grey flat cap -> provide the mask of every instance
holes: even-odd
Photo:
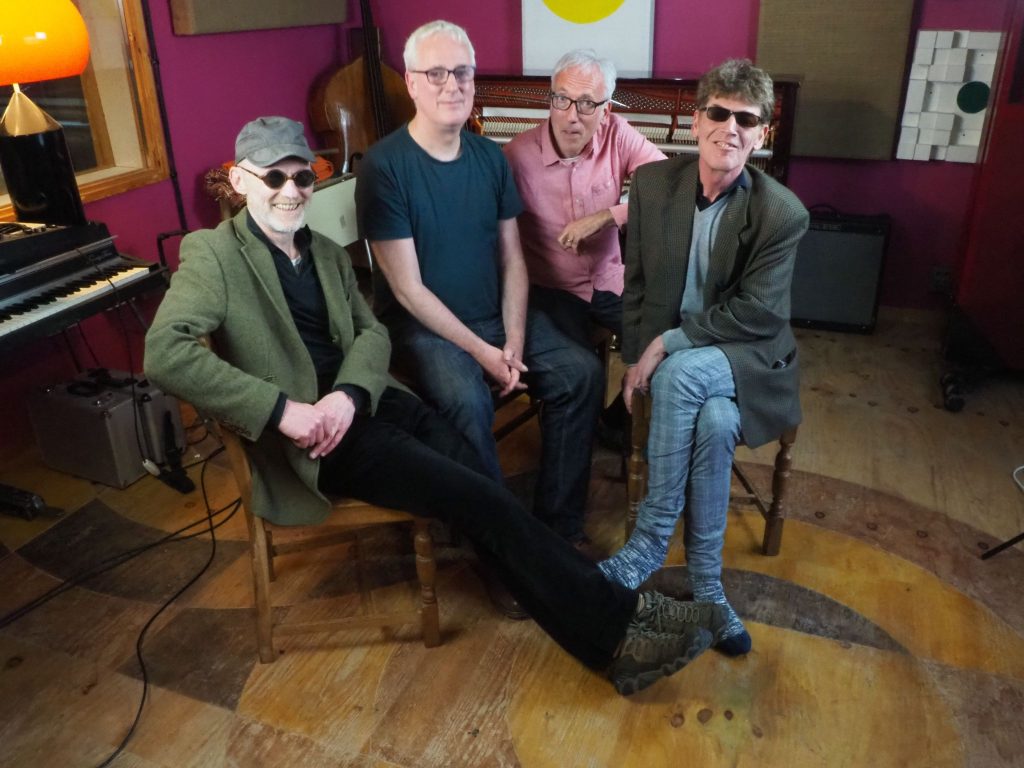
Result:
[[[245,159],[259,167],[268,167],[287,157],[296,157],[313,163],[315,156],[308,146],[301,123],[279,116],[257,118],[243,126],[236,140],[235,151],[235,163],[240,162]]]

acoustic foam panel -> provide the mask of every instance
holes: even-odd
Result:
[[[984,124],[991,95],[991,86],[1002,36],[1000,32],[956,30],[919,30],[910,73],[899,141],[896,154],[897,159],[918,160],[943,160],[955,162],[975,162],[978,158]]]
[[[760,8],[757,63],[775,76],[796,76],[801,79],[792,150],[792,155],[860,159],[891,159],[900,113],[900,104],[914,0],[846,0],[836,3],[813,0],[762,0]]]

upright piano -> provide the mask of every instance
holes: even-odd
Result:
[[[612,97],[616,103],[614,110],[669,156],[696,152],[698,148],[690,130],[696,106],[697,79],[628,79],[619,79]],[[500,143],[508,142],[512,137],[533,127],[546,118],[549,110],[550,78],[542,76],[477,75],[476,92],[470,123],[471,129]],[[797,94],[799,82],[788,79],[775,80],[776,104],[767,139],[763,148],[753,153],[750,163],[785,184],[787,177]]]
[[[70,226],[0,223],[0,355],[31,340],[57,333],[80,320],[123,302],[146,291],[167,285],[168,275],[165,266],[132,258],[119,254],[105,225],[97,223]]]

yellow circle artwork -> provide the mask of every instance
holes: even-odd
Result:
[[[556,15],[568,21],[579,24],[589,24],[605,18],[614,13],[623,4],[624,0],[543,0],[544,4]]]

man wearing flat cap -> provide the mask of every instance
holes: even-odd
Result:
[[[300,124],[278,116],[247,123],[239,135],[229,181],[247,200],[245,209],[215,229],[193,232],[181,242],[181,261],[146,338],[145,370],[150,379],[242,436],[253,472],[252,512],[277,524],[317,524],[329,513],[328,493],[342,495],[447,521],[459,529],[539,625],[570,653],[589,667],[607,670],[619,693],[630,694],[676,671],[709,647],[723,620],[715,606],[678,602],[655,592],[639,593],[606,579],[597,566],[523,508],[506,488],[485,476],[480,456],[456,430],[387,376],[391,342],[363,300],[345,250],[304,225],[304,210],[312,195],[311,155]],[[198,342],[203,335],[212,338],[217,354]]]

